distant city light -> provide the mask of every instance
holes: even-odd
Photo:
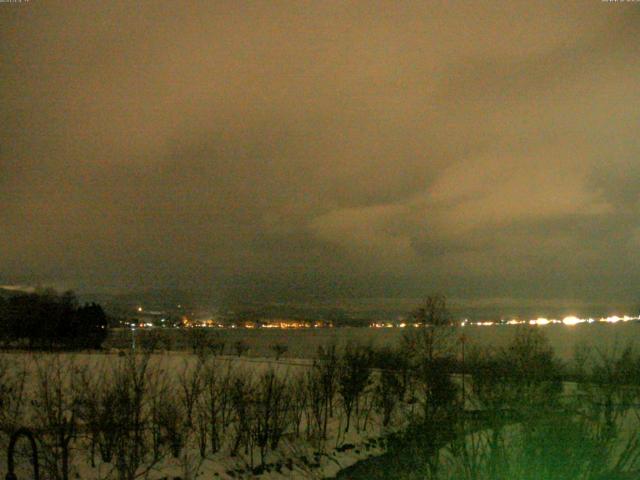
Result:
[[[541,317],[538,318],[534,320],[530,320],[529,324],[530,323],[532,325],[547,325],[553,322],[549,320],[549,319]]]
[[[566,316],[562,321],[563,324],[568,325],[574,325],[585,322],[586,320],[573,316]]]
[[[626,315],[622,316],[614,315],[597,319],[591,318],[582,318],[572,315],[559,319],[540,317],[529,320],[521,320],[514,318],[507,321],[471,321],[465,318],[459,322],[460,327],[475,326],[513,325],[528,324],[534,326],[545,326],[553,324],[561,324],[567,326],[574,326],[583,323],[611,323],[613,324],[621,322],[640,321],[640,316],[633,317]],[[370,324],[370,328],[404,328],[408,326],[420,327],[425,325],[416,324],[381,322],[374,322]]]

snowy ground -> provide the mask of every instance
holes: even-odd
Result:
[[[369,409],[365,419],[362,413],[352,424],[349,432],[345,432],[345,415],[337,395],[333,415],[328,420],[326,441],[306,432],[308,417],[303,418],[300,425],[301,434],[296,436],[290,429],[285,432],[276,450],[268,452],[264,469],[260,469],[259,454],[254,447],[252,451],[242,450],[234,458],[230,454],[230,444],[235,436],[231,427],[221,438],[221,449],[215,453],[207,452],[204,458],[200,456],[194,432],[187,432],[184,447],[176,459],[166,451],[152,465],[144,464],[138,469],[140,478],[155,479],[236,478],[321,478],[332,477],[340,470],[361,460],[385,452],[385,436],[403,427],[409,405],[402,405],[386,428],[381,425],[381,415],[373,405],[374,385],[370,385],[360,407]],[[37,376],[54,358],[63,363],[61,371],[49,373],[52,385],[58,382],[65,387],[59,390],[63,396],[70,395],[72,376],[86,370],[96,383],[109,377],[111,369],[124,359],[116,354],[95,353],[51,355],[43,354],[7,353],[0,356],[0,360],[5,369],[4,380],[23,370],[26,374],[21,414],[14,418],[14,427],[24,425],[38,430],[40,426],[36,413],[44,408],[38,399],[42,394],[41,378]],[[312,362],[308,359],[241,358],[225,356],[214,359],[221,371],[230,365],[242,376],[255,379],[267,371],[274,371],[281,378],[299,377],[311,368]],[[100,455],[95,456],[95,468],[90,465],[88,438],[84,434],[85,429],[81,424],[71,443],[70,478],[97,479],[117,478],[115,464],[100,461]],[[179,389],[178,376],[193,369],[198,361],[197,357],[184,352],[152,354],[146,375],[159,377],[174,389]],[[20,478],[29,478],[26,459],[18,458]],[[8,441],[7,433],[0,434],[0,447],[5,451]],[[0,476],[5,477],[7,469],[4,453],[0,465]],[[5,420],[11,405],[3,404]],[[69,409],[69,404],[60,410]]]

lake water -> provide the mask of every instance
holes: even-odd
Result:
[[[349,341],[355,341],[375,346],[396,345],[400,342],[405,329],[397,328],[347,328],[289,329],[212,329],[206,331],[226,342],[226,353],[233,353],[234,342],[242,341],[250,348],[248,355],[270,357],[274,355],[270,347],[276,344],[284,344],[288,349],[285,356],[296,358],[309,358],[315,355],[318,347],[332,343],[342,345]],[[640,322],[633,322],[580,324],[571,326],[560,324],[530,327],[540,329],[548,338],[558,357],[564,360],[570,360],[577,345],[586,345],[595,350],[604,351],[623,347],[630,343],[637,343],[640,347]],[[508,325],[488,326],[469,326],[458,328],[456,335],[464,334],[467,340],[467,349],[476,346],[502,346],[508,343],[520,327]],[[106,346],[111,347],[125,348],[131,344],[131,334],[129,330],[114,331]],[[175,348],[185,347],[181,336],[186,332],[178,330],[163,330],[163,335],[175,337]],[[137,332],[136,335],[143,335],[147,332]]]

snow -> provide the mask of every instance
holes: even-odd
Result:
[[[335,476],[340,470],[366,458],[384,453],[384,436],[402,428],[404,415],[396,414],[390,426],[382,427],[380,414],[372,409],[369,421],[360,421],[362,428],[344,432],[345,418],[340,405],[336,402],[334,415],[328,422],[327,439],[309,438],[303,432],[297,439],[291,431],[286,432],[276,451],[268,452],[265,462],[267,467],[263,473],[250,469],[259,465],[259,455],[254,447],[252,463],[251,452],[240,452],[235,458],[230,455],[231,432],[223,440],[221,450],[214,454],[207,452],[206,458],[201,458],[192,431],[178,459],[166,453],[161,460],[152,465],[144,465],[140,470],[141,478],[152,480],[179,478],[183,479],[210,478],[230,479],[247,478],[279,479],[286,478],[329,478]],[[26,371],[25,397],[27,409],[19,420],[21,425],[36,427],[34,412],[42,407],[35,403],[38,389],[38,368],[54,361],[62,362],[64,388],[68,388],[71,376],[85,368],[96,379],[110,371],[123,358],[114,353],[45,354],[19,353],[5,353],[0,356],[0,361],[9,368],[9,374]],[[222,369],[225,363],[243,371],[243,375],[255,377],[271,369],[281,378],[300,374],[312,367],[310,359],[293,359],[243,358],[226,356],[215,359]],[[100,455],[96,454],[96,467],[90,465],[88,439],[82,435],[72,441],[71,478],[96,479],[118,478],[113,464],[100,461]],[[198,361],[197,356],[182,352],[165,352],[151,355],[149,365],[150,371],[161,373],[168,381],[175,382],[179,373],[194,366]],[[3,454],[0,469],[0,478],[6,475],[7,468]],[[0,446],[5,450],[9,437],[5,434],[0,435]],[[306,425],[303,419],[300,432],[305,431]],[[25,468],[23,459],[21,469]]]

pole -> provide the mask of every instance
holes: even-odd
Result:
[[[465,345],[466,339],[464,335],[464,333],[461,337],[462,351],[462,394],[463,410],[465,409],[466,401],[466,390],[465,386],[466,386],[465,378],[466,374],[465,359]]]

